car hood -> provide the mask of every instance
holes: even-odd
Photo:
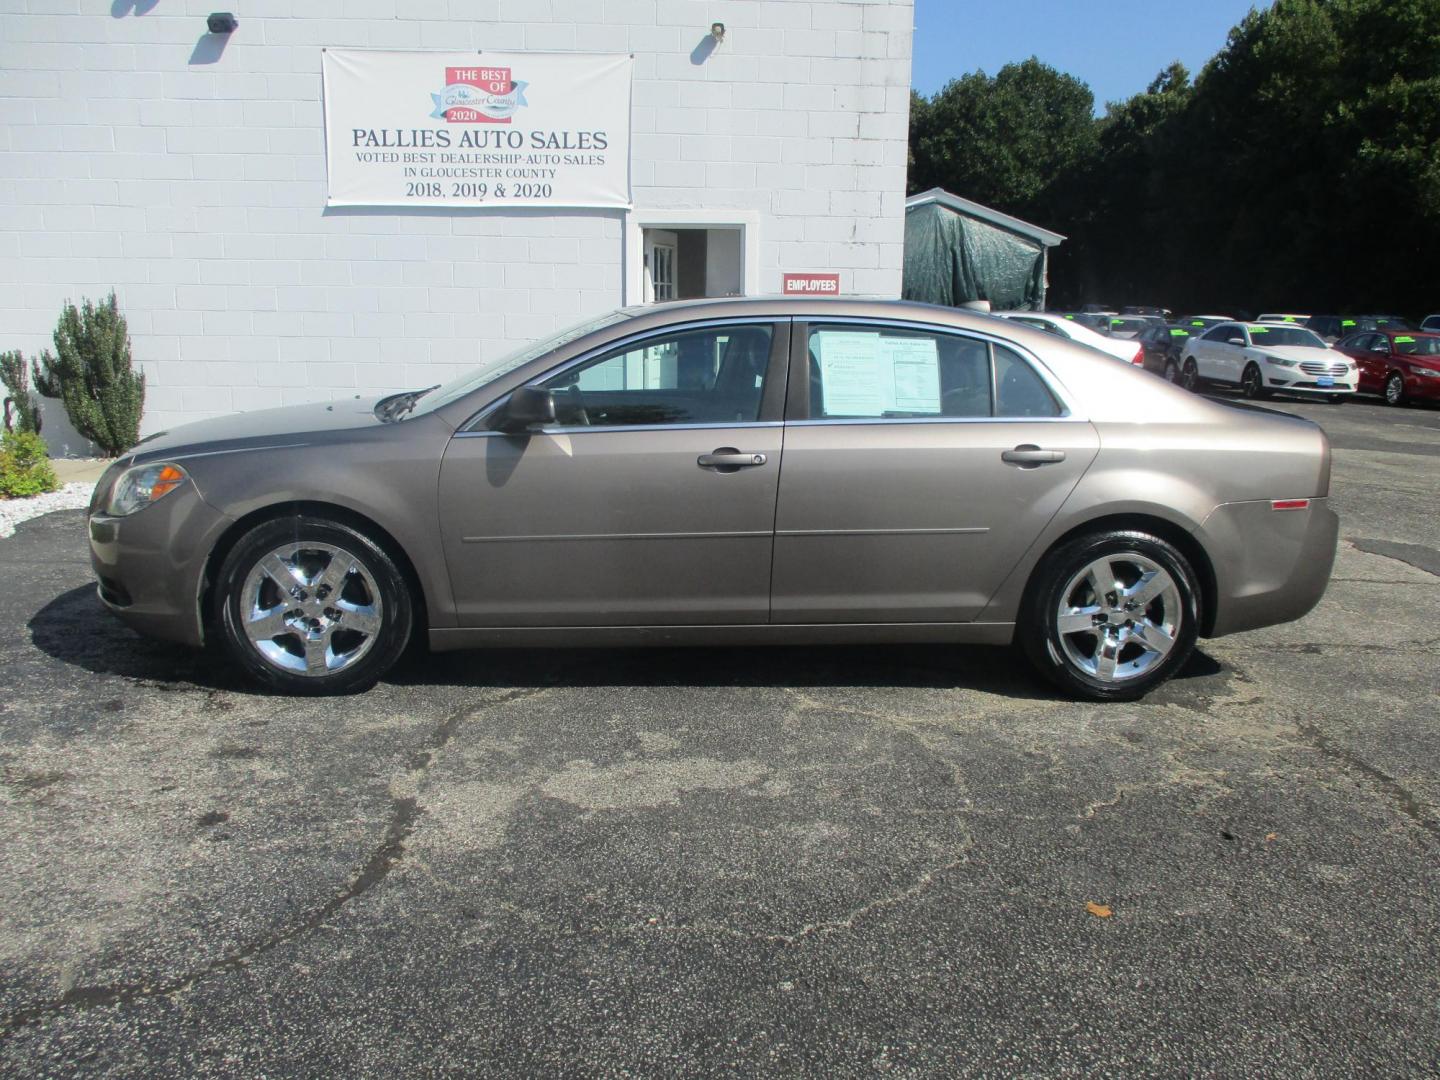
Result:
[[[182,425],[152,435],[142,440],[129,452],[137,462],[162,457],[176,457],[254,447],[306,443],[322,433],[340,430],[378,427],[382,424],[373,411],[379,397],[367,397],[281,407],[227,415]]]
[[[1301,346],[1276,346],[1272,347],[1254,346],[1255,350],[1261,354],[1299,362],[1309,361],[1322,363],[1353,362],[1351,357],[1338,350],[1323,349]]]

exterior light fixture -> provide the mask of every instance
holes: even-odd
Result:
[[[207,27],[209,32],[213,34],[229,34],[235,31],[238,26],[238,21],[232,13],[226,12],[211,13],[207,19]]]
[[[710,31],[717,44],[724,41],[726,30],[725,25],[720,22],[713,22]]]

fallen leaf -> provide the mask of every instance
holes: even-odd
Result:
[[[1096,902],[1087,902],[1086,909],[1088,913],[1099,918],[1110,918],[1113,914],[1112,910],[1109,906],[1095,903]]]
[[[1266,834],[1264,838],[1266,842],[1275,842],[1278,838],[1278,834],[1274,832],[1271,832]]]

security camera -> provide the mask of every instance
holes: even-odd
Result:
[[[726,31],[725,25],[720,22],[714,22],[711,27],[710,32],[717,43],[723,42]]]
[[[207,19],[207,27],[210,33],[217,34],[228,34],[234,32],[238,26],[238,21],[232,13],[226,12],[210,14]]]

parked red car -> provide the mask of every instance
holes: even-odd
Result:
[[[1355,360],[1359,371],[1358,393],[1381,394],[1389,404],[1397,405],[1409,400],[1440,400],[1440,333],[1388,329],[1353,333],[1337,341],[1333,347]]]

